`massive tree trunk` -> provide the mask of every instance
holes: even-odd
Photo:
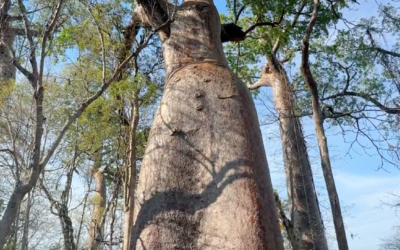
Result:
[[[321,164],[331,206],[332,214],[339,250],[347,250],[349,249],[340,205],[339,198],[336,188],[332,171],[328,147],[323,124],[324,120],[319,103],[318,85],[313,76],[309,64],[309,39],[314,26],[317,20],[320,1],[318,0],[314,0],[314,9],[306,30],[302,43],[302,55],[301,70],[305,83],[310,87],[313,115],[321,160]]]
[[[94,164],[92,170],[94,180],[95,184],[95,194],[93,198],[93,211],[91,219],[91,224],[86,249],[89,250],[98,250],[103,249],[104,241],[104,223],[102,223],[103,216],[106,209],[106,185],[105,180],[104,173],[101,169],[102,161],[102,153],[99,149],[95,154]]]
[[[274,101],[278,116],[280,128],[287,185],[288,195],[290,203],[290,224],[285,226],[288,232],[289,240],[294,250],[307,250],[311,249],[326,250],[328,249],[327,243],[317,197],[313,180],[311,165],[309,161],[307,149],[302,129],[300,120],[295,113],[295,105],[292,92],[286,72],[280,64],[270,61],[263,69],[262,75],[260,80],[248,88],[256,88],[262,86],[271,86],[273,90]]]
[[[161,104],[155,116],[141,170],[137,192],[136,207],[136,220],[132,230],[131,249],[267,249],[281,250],[283,246],[276,213],[270,176],[255,107],[251,96],[245,85],[230,70],[222,49],[221,38],[221,26],[218,14],[212,0],[185,1],[175,9],[172,5],[167,11],[164,3],[157,1],[139,1],[143,19],[150,22],[154,29],[158,29],[162,40],[166,71],[166,84]],[[174,21],[169,23],[167,13]]]

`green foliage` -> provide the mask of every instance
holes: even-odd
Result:
[[[248,0],[234,1],[227,1],[229,10],[228,15],[221,15],[222,22],[233,22],[238,14],[239,9],[245,6],[244,10],[238,21],[238,25],[246,29],[257,23],[276,23],[273,25],[269,24],[259,26],[249,33],[247,39],[239,44],[227,44],[225,47],[227,58],[233,70],[246,82],[251,82],[258,78],[260,70],[260,63],[264,61],[265,56],[270,56],[273,52],[274,47],[279,48],[277,52],[278,59],[284,59],[290,61],[295,58],[296,52],[300,52],[301,41],[308,23],[309,18],[313,8],[313,1],[298,1],[290,0],[286,1],[270,0],[262,0],[252,1]],[[317,24],[312,35],[312,39],[329,36],[329,28],[332,28],[338,21],[341,15],[339,10],[347,6],[346,1],[337,1],[337,5],[333,6],[325,2],[321,3]]]

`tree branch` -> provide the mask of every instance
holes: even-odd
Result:
[[[135,13],[140,15],[141,19],[142,19],[142,23],[149,23],[149,25],[153,27],[153,30],[157,29],[167,23],[169,19],[168,10],[168,3],[163,0],[135,0],[139,4],[135,9]],[[165,32],[168,38],[170,34],[170,30],[169,25],[165,25],[161,31]]]
[[[221,29],[221,41],[222,43],[226,42],[231,41],[237,42],[242,41],[246,38],[246,33],[243,31],[241,27],[233,23],[230,23],[226,24],[222,24]]]
[[[308,25],[307,26],[302,42],[303,46],[302,51],[301,72],[302,71],[305,78],[305,80],[309,85],[313,96],[318,96],[318,91],[317,84],[314,79],[311,72],[309,64],[309,41],[313,28],[314,27],[317,20],[318,15],[319,3],[320,5],[319,0],[314,0],[314,8]]]
[[[35,55],[36,49],[35,43],[34,43],[32,34],[29,20],[28,20],[26,8],[22,1],[23,0],[18,0],[18,4],[24,21],[24,26],[26,37],[28,41],[30,49],[30,51],[29,60],[32,67],[32,72],[29,76],[28,79],[31,83],[34,88],[36,88],[38,76],[38,68],[36,59]]]
[[[375,41],[372,36],[372,35],[369,29],[367,29],[366,32],[372,45],[373,45],[373,48],[377,51],[384,54],[389,55],[396,57],[400,57],[400,53],[395,52],[383,49],[376,45]]]
[[[91,7],[85,4],[95,24],[97,32],[98,32],[101,47],[102,59],[102,84],[104,84],[106,79],[106,61],[105,56],[106,58],[105,51],[105,45],[103,32],[101,31],[99,22],[96,19],[92,11]]]
[[[272,71],[271,73],[270,68],[267,63],[266,63],[262,70],[260,79],[256,82],[254,83],[248,83],[247,86],[250,90],[255,90],[260,88],[261,87],[267,87],[272,86],[271,77]]]
[[[385,112],[389,114],[400,114],[400,107],[398,108],[391,108],[384,105],[370,95],[368,94],[355,92],[351,91],[346,91],[345,89],[345,91],[323,98],[321,98],[321,101],[337,98],[337,97],[350,96],[360,97],[372,103],[380,109]]]
[[[237,13],[235,12],[236,13],[235,17],[234,25],[235,24],[236,25],[242,12],[243,12],[246,7],[246,5],[243,5],[239,10]]]
[[[130,54],[130,56],[123,61],[117,68],[107,81],[106,80],[100,89],[83,103],[81,104],[79,108],[74,111],[68,118],[61,130],[59,134],[45,156],[43,158],[40,164],[42,168],[46,165],[54,153],[62,139],[63,139],[64,135],[74,121],[85,111],[88,106],[92,103],[107,90],[110,85],[117,79],[121,71],[125,66],[132,58],[137,57],[140,52],[146,47],[151,38],[155,34],[152,32],[144,39],[143,43],[139,46],[135,52]]]
[[[303,0],[298,12],[296,14],[290,24],[290,28],[293,28],[297,23],[302,11],[306,5],[307,1],[305,0]],[[273,48],[272,52],[275,56],[280,46],[280,39],[278,38]],[[288,52],[280,62],[282,63],[288,61],[291,57],[293,53],[289,52]]]
[[[13,27],[12,29],[15,33],[16,35],[25,36],[25,29],[16,27]],[[39,37],[41,33],[41,31],[39,30],[31,30],[31,35],[34,37]]]

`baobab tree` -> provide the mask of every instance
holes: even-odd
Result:
[[[135,211],[136,219],[132,229],[130,249],[272,249],[283,249],[282,240],[273,198],[273,193],[269,171],[254,103],[248,89],[229,67],[223,51],[222,42],[243,40],[246,36],[235,24],[221,25],[217,11],[212,0],[195,0],[185,1],[180,5],[174,5],[162,0],[138,0],[135,12],[134,25],[147,27],[157,31],[162,43],[166,74],[165,88],[160,106],[155,116],[141,170],[138,185]]]

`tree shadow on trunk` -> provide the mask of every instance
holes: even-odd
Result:
[[[200,232],[200,221],[202,217],[202,213],[196,214],[198,212],[214,203],[223,191],[225,187],[237,180],[246,178],[255,179],[254,174],[239,171],[239,168],[245,164],[251,164],[248,159],[238,158],[238,159],[228,163],[217,173],[213,174],[213,180],[205,187],[204,191],[199,194],[188,192],[181,190],[172,190],[154,193],[152,197],[141,204],[140,212],[138,213],[136,222],[133,228],[133,236],[131,240],[133,246],[137,245],[137,240],[141,241],[139,236],[145,227],[150,224],[154,224],[171,230],[182,239],[191,239],[189,244],[193,244]],[[173,212],[180,215],[172,220],[163,220],[162,213]],[[234,170],[234,174],[228,175],[229,170]],[[181,242],[182,249],[185,249],[185,242]],[[142,244],[143,250],[146,247]]]

